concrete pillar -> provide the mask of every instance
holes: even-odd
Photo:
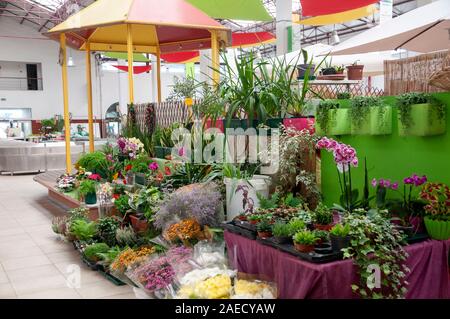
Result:
[[[212,57],[211,50],[201,50],[200,53],[200,81],[208,83],[210,85],[212,85],[212,68],[211,70],[212,62]]]
[[[122,115],[126,115],[127,114],[128,94],[128,76],[127,72],[125,72],[118,70],[118,81],[119,103],[119,108]],[[121,65],[126,66],[127,62],[124,60],[118,60],[118,64]]]
[[[287,28],[292,25],[292,0],[276,0],[276,33],[277,41],[276,45],[277,49],[277,56],[282,55],[288,53],[288,32]]]

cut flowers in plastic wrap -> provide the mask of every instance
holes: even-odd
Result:
[[[275,284],[269,282],[258,280],[235,279],[233,292],[232,299],[276,299],[276,288]]]
[[[175,242],[180,241],[188,245],[191,241],[198,240],[201,235],[201,226],[196,220],[191,218],[192,219],[186,219],[174,224],[170,225],[164,232],[164,238],[171,242]]]
[[[222,269],[216,266],[214,267],[199,269],[195,269],[188,273],[179,280],[180,287],[176,297],[180,299],[186,298],[197,299],[210,299],[229,298],[231,294],[232,283],[232,279],[236,274],[236,272],[228,269]]]
[[[76,184],[76,178],[74,175],[64,174],[65,175],[61,175],[57,180],[57,187],[60,191],[65,192],[69,192],[73,190],[75,188]]]
[[[139,139],[135,138],[128,138],[120,137],[117,141],[117,143],[120,153],[127,156],[131,159],[135,158],[144,151],[144,146],[142,142]]]

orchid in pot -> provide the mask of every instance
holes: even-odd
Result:
[[[374,178],[371,183],[373,187],[376,187],[376,206],[380,209],[388,209],[393,216],[390,220],[401,228],[406,231],[414,230],[414,232],[420,231],[421,222],[420,213],[423,209],[423,206],[421,202],[417,200],[417,188],[421,186],[427,182],[427,177],[424,175],[420,177],[416,174],[411,174],[413,175],[403,178],[403,191],[400,190],[399,182],[381,178],[377,180]],[[386,199],[389,190],[399,193],[401,199]]]

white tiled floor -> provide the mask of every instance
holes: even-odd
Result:
[[[127,286],[118,287],[111,283],[99,274],[85,267],[71,244],[62,241],[51,231],[51,219],[55,216],[64,214],[64,210],[55,205],[47,199],[47,189],[33,181],[33,175],[6,176],[1,175],[0,180],[0,298],[22,298],[71,299],[88,298],[92,299],[103,298],[126,299],[135,297],[131,288]],[[70,275],[68,267],[74,264],[79,265],[81,272],[81,287],[74,289],[68,287],[66,280]]]

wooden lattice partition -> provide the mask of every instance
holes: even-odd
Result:
[[[351,96],[372,96],[376,97],[383,96],[384,92],[382,89],[374,87],[370,88],[364,84],[360,84],[338,85],[329,84],[325,85],[316,85],[312,84],[311,89],[319,96],[325,99],[337,99],[337,94],[347,92],[351,94]],[[316,97],[314,93],[309,93],[308,97],[312,98]]]
[[[430,76],[434,73],[448,66],[450,60],[445,58],[450,54],[450,51],[442,51],[440,52],[425,54],[414,57],[396,60],[384,61],[385,86],[384,90],[386,95],[397,95],[409,92],[442,92],[443,90],[437,87],[429,85]]]

